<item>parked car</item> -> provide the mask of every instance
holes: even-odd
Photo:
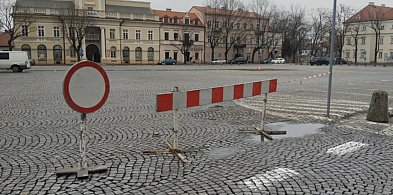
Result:
[[[211,62],[211,64],[225,64],[226,62],[226,60],[224,59],[213,59]]]
[[[235,58],[235,59],[231,61],[231,64],[246,64],[247,63],[247,59],[244,57],[239,57]]]
[[[269,64],[271,61],[268,59],[263,59],[265,60],[261,60],[260,63],[261,64]]]
[[[272,59],[271,62],[273,64],[284,64],[285,63],[285,59],[283,58],[275,58],[277,59]]]
[[[23,51],[0,51],[0,69],[10,70],[10,69],[14,72],[21,72],[25,69],[30,69],[31,65],[28,56],[27,52]]]
[[[313,57],[312,59],[311,57],[310,64],[311,65],[324,65],[322,64],[328,65],[329,63],[329,59],[325,57]]]
[[[347,64],[348,63],[345,59],[341,58],[336,58],[334,62],[334,64]]]
[[[177,64],[177,60],[171,59],[166,59],[161,61],[157,64],[164,65],[176,65]]]

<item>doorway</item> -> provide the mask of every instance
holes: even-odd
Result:
[[[101,60],[100,54],[98,46],[95,45],[95,44],[91,44],[86,47],[86,58],[91,61],[96,62],[100,62]]]

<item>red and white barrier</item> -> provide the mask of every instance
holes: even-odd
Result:
[[[225,86],[206,89],[199,89],[187,91],[183,91],[167,93],[157,94],[157,112],[161,112],[193,107],[235,100],[265,94],[272,93],[277,91],[277,79],[272,79],[274,80],[269,80],[250,83],[238,84],[231,86]]]

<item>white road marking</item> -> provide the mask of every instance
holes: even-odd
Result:
[[[263,174],[259,174],[243,181],[250,189],[260,189],[260,190],[264,187],[273,186],[275,182],[276,183],[289,179],[296,175],[299,175],[299,173],[293,170],[285,168],[277,168],[275,169],[267,172]]]
[[[338,155],[343,155],[347,153],[356,151],[365,146],[367,146],[370,144],[366,144],[359,142],[348,142],[346,143],[341,145],[328,149],[326,153],[330,153]]]

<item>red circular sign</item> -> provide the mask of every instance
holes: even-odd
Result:
[[[73,65],[67,73],[64,80],[63,87],[63,93],[66,103],[74,110],[81,113],[90,113],[94,112],[102,107],[106,101],[108,97],[110,89],[109,79],[104,69],[99,65],[93,62],[89,61],[83,61],[77,63]]]

